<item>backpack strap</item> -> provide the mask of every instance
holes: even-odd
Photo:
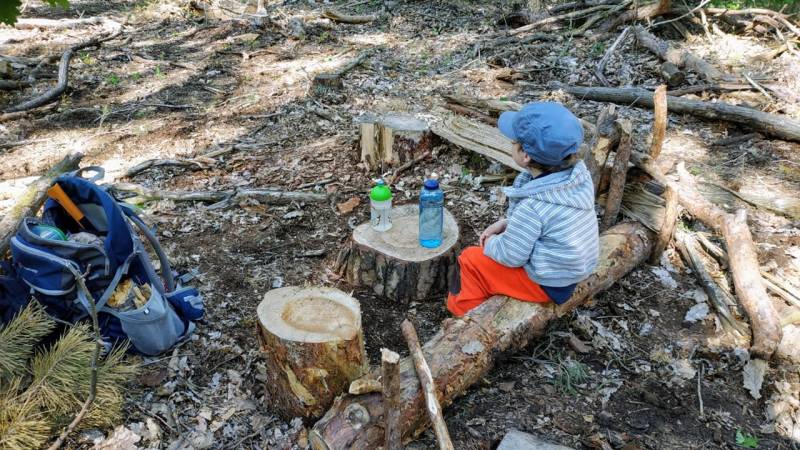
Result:
[[[159,260],[161,266],[161,270],[167,293],[175,290],[176,286],[173,272],[170,265],[169,260],[158,239],[153,232],[136,213],[132,207],[122,202],[118,202],[122,210],[125,214],[141,231],[148,241],[155,252]],[[152,270],[152,265],[150,264],[145,252],[143,252],[143,256],[148,264],[144,264],[146,270]]]
[[[95,183],[100,180],[104,177],[105,171],[103,167],[97,166],[87,166],[78,169],[68,174],[91,182]],[[88,171],[95,173],[90,177],[84,177],[83,173]]]

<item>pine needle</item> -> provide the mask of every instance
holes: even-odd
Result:
[[[21,382],[19,378],[15,378],[5,385],[0,393],[0,450],[20,450],[41,447],[49,438],[50,426],[46,421],[44,415],[30,403],[17,401],[16,395],[19,390]]]
[[[7,326],[0,328],[0,381],[16,376],[20,376],[26,371],[27,363],[33,354],[35,345],[44,337],[54,330],[55,324],[48,316],[43,307],[34,301],[19,313]]]

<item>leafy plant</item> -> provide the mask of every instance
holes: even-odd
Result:
[[[558,372],[552,382],[559,392],[563,394],[574,395],[579,394],[577,386],[586,382],[589,376],[586,367],[583,363],[571,359],[563,360],[559,359],[557,367]]]
[[[164,78],[166,76],[161,69],[160,65],[157,65],[155,68],[154,73],[155,77],[160,79]]]
[[[758,448],[758,438],[746,432],[744,432],[739,428],[736,433],[736,444],[744,448]]]
[[[0,23],[4,23],[9,25],[13,25],[15,24],[20,13],[19,9],[22,3],[21,0],[0,0]],[[52,7],[59,6],[67,10],[69,4],[68,0],[43,0]]]
[[[112,86],[116,86],[120,84],[120,79],[116,74],[112,73],[106,76],[106,82]]]

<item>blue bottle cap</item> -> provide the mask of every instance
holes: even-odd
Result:
[[[428,179],[424,181],[424,188],[430,190],[435,190],[439,188],[439,183],[437,179]]]

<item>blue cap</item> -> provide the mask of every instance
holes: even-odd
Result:
[[[505,136],[520,143],[524,151],[535,161],[541,164],[551,166],[557,166],[569,155],[577,153],[583,140],[583,129],[579,120],[569,110],[559,103],[549,102],[538,102],[525,105],[519,112],[508,111],[501,114],[498,121],[498,128]]]
[[[424,188],[430,190],[435,190],[439,188],[439,183],[437,179],[426,179],[423,184]]]

